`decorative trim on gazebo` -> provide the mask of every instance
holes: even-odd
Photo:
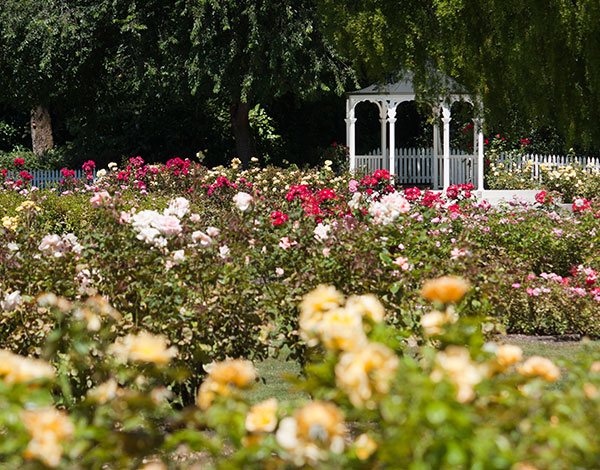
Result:
[[[356,119],[355,108],[358,103],[366,101],[372,102],[378,106],[381,126],[381,152],[382,161],[388,160],[388,169],[392,175],[396,175],[395,160],[395,127],[397,106],[403,102],[416,100],[416,94],[412,74],[408,73],[397,82],[384,85],[375,84],[360,90],[348,93],[346,103],[347,147],[349,147],[350,171],[356,171]],[[443,185],[444,189],[450,186],[450,138],[451,104],[457,101],[465,101],[475,105],[471,96],[459,85],[451,79],[446,77],[437,77],[442,79],[445,86],[448,91],[445,96],[439,97],[431,106],[434,119],[433,130],[433,165],[434,185],[436,185],[438,168],[437,163],[439,156],[439,128],[438,119],[441,111],[443,127]],[[483,172],[484,164],[482,119],[483,109],[479,108],[474,119],[474,138],[473,149],[477,156],[477,190],[483,190]]]

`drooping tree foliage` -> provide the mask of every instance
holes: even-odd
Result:
[[[600,2],[596,0],[405,0],[356,0],[348,3],[335,0],[319,0],[320,11],[326,19],[329,36],[341,52],[353,58],[356,69],[369,79],[383,79],[404,67],[416,70],[417,80],[423,80],[431,66],[455,78],[472,91],[481,95],[488,111],[488,122],[495,126],[509,125],[507,117],[519,116],[518,125],[529,122],[537,126],[554,125],[566,136],[567,142],[598,146],[600,142],[600,127],[596,125],[600,114],[600,56],[597,52],[600,45]]]
[[[60,144],[70,141],[74,149],[103,161],[125,154],[167,158],[174,152],[189,157],[205,147],[223,155],[226,145],[235,140],[236,154],[247,160],[254,148],[249,120],[256,105],[281,107],[277,100],[285,95],[295,102],[334,89],[339,92],[349,72],[323,37],[316,19],[314,0],[272,2],[243,0],[208,1],[204,0],[3,0],[0,5],[0,105],[17,114],[31,111],[34,150],[39,154],[52,147],[53,137],[57,137]]]
[[[254,103],[269,103],[289,92],[302,97],[321,91],[335,90],[341,93],[348,69],[337,59],[337,55],[324,38],[316,18],[316,7],[313,0],[282,0],[274,2],[267,0],[189,0],[194,23],[191,34],[192,44],[190,75],[193,88],[209,84],[218,97],[230,106],[231,120],[236,139],[236,154],[246,162],[254,153],[248,117],[248,113]]]
[[[59,0],[4,0],[0,5],[0,83],[2,90],[2,102],[18,109],[31,111],[31,127],[34,153],[40,154],[54,145],[50,113],[79,106],[97,95],[94,90],[104,82],[95,80],[98,76],[98,68],[107,45],[106,40],[111,40],[110,23],[106,23],[106,5],[100,3]]]

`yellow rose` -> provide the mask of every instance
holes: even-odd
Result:
[[[521,348],[515,345],[504,344],[498,347],[495,354],[497,359],[498,364],[503,367],[507,367],[521,360],[523,355]]]
[[[256,372],[251,362],[245,360],[237,359],[235,360],[228,360],[218,363],[214,363],[206,367],[209,374],[207,378],[201,385],[197,396],[196,403],[201,410],[207,410],[217,396],[230,396],[234,390],[232,387],[245,388],[256,379]]]
[[[434,382],[438,382],[442,380],[445,375],[456,386],[457,392],[456,400],[462,403],[470,401],[475,397],[474,386],[482,380],[482,372],[471,360],[469,351],[464,347],[452,345],[447,347],[444,351],[438,352],[436,356],[436,366],[432,372],[430,377]]]
[[[245,426],[247,431],[252,432],[270,432],[274,431],[277,425],[277,420],[276,416],[277,408],[277,401],[275,398],[271,398],[252,407],[246,417]]]
[[[3,378],[8,384],[23,383],[41,379],[52,379],[55,374],[55,370],[53,366],[42,360],[29,358],[17,355],[11,352],[4,350],[0,350],[0,378]]]
[[[153,335],[143,330],[137,335],[130,334],[125,337],[120,337],[109,347],[109,351],[115,355],[121,360],[125,361],[142,362],[149,362],[157,364],[168,364],[177,354],[177,349],[174,347],[167,348],[167,342],[166,338],[160,335]]]
[[[32,438],[29,443],[24,453],[25,459],[31,459],[35,458],[41,461],[50,467],[58,467],[62,454],[62,449],[61,442],[71,437],[74,431],[74,427],[66,414],[53,408],[46,408],[42,409],[23,411],[21,418],[26,429]]]
[[[585,383],[583,387],[583,389],[584,393],[587,398],[591,399],[595,398],[598,394],[598,389],[593,384],[589,383]]]
[[[232,384],[239,388],[244,388],[256,380],[256,371],[253,365],[250,361],[241,359],[236,359],[234,360],[227,360],[217,363],[211,365],[206,368],[209,373],[209,377],[216,382],[223,384]]]
[[[87,395],[93,400],[100,404],[104,404],[116,397],[119,391],[119,387],[117,382],[113,377],[107,381],[88,391]]]
[[[369,458],[376,450],[377,446],[376,442],[367,435],[368,434],[362,433],[356,440],[354,444],[355,448],[356,455],[359,460],[365,460]]]
[[[550,382],[556,382],[560,377],[560,369],[549,359],[539,356],[533,356],[528,359],[517,369],[520,374],[529,377],[539,376]]]
[[[317,331],[326,347],[333,350],[351,350],[366,342],[366,337],[362,323],[362,319],[357,311],[344,308],[339,308],[329,311],[324,314],[322,319],[317,326]]]
[[[344,300],[343,295],[332,286],[320,285],[304,296],[299,306],[300,310],[299,325],[302,331],[304,339],[309,339],[314,332],[318,324],[322,320],[324,312],[340,307]]]
[[[18,217],[16,217],[6,216],[2,218],[2,224],[4,228],[14,231],[16,231],[18,227],[18,223],[19,221]]]
[[[365,294],[367,295],[355,296],[350,296],[347,300],[345,307],[350,310],[355,310],[362,316],[369,318],[376,323],[380,323],[384,320],[385,310],[383,306],[374,294]]]
[[[293,415],[297,423],[298,437],[306,442],[311,441],[319,441],[332,444],[337,440],[341,439],[342,449],[343,447],[343,440],[346,430],[342,414],[339,408],[332,403],[319,401],[312,401],[301,408]]]
[[[447,315],[441,312],[436,310],[426,314],[422,316],[420,323],[426,335],[431,336],[438,335],[443,332],[443,325],[449,323]]]
[[[399,359],[393,351],[381,343],[369,343],[357,350],[343,353],[340,357],[335,369],[336,381],[338,387],[347,394],[352,404],[357,407],[365,406],[371,410],[376,406],[373,397],[374,393],[384,394],[389,392],[391,382],[397,370],[399,363]]]
[[[462,299],[462,298],[470,287],[469,283],[464,279],[452,276],[446,276],[435,279],[426,280],[421,290],[422,297],[431,301],[438,301],[444,303],[456,302]]]
[[[313,401],[296,411],[293,417],[287,417],[281,420],[276,435],[276,441],[285,452],[284,457],[289,458],[298,467],[308,461],[312,463],[328,457],[328,451],[338,454],[342,453],[345,445],[344,440],[346,429],[340,410],[334,404],[318,401]]]

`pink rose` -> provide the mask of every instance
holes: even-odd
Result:
[[[166,215],[159,218],[156,222],[156,227],[160,232],[163,236],[170,237],[178,235],[182,229],[180,221],[176,216]]]

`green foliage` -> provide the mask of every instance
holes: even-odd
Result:
[[[1,468],[87,468],[98,470],[117,464],[124,469],[155,468],[177,470],[197,468],[222,469],[358,468],[401,467],[455,469],[456,465],[499,470],[538,468],[593,468],[597,463],[598,436],[594,431],[598,415],[600,355],[597,345],[586,344],[574,360],[552,361],[542,357],[523,358],[520,348],[485,341],[480,324],[473,318],[442,321],[423,346],[409,348],[386,324],[364,317],[356,333],[365,337],[354,348],[341,350],[329,346],[325,338],[340,331],[323,320],[302,377],[293,381],[311,398],[272,400],[251,407],[248,392],[254,386],[254,371],[250,363],[229,361],[215,363],[199,394],[198,404],[183,408],[173,405],[167,385],[179,381],[187,372],[162,359],[168,352],[164,343],[141,343],[152,339],[135,334],[124,338],[114,332],[120,315],[100,296],[74,303],[52,295],[44,295],[36,305],[39,312],[51,317],[55,326],[44,343],[43,357],[57,366],[54,371],[44,363],[4,352],[0,381],[0,429],[5,437],[0,443]],[[341,298],[338,308],[351,309]]]
[[[265,103],[290,91],[302,95],[325,89],[343,90],[343,75],[334,53],[320,34],[314,15],[314,6],[311,1],[297,2],[249,2],[245,0],[218,2],[195,0],[189,5],[193,16],[192,44],[190,76],[194,89],[201,87],[204,80],[209,79],[215,93],[222,93],[230,103],[250,101]]]
[[[568,146],[598,147],[600,135],[594,123],[598,120],[600,61],[590,52],[597,40],[598,26],[593,16],[599,8],[596,2],[566,2],[559,0],[547,2],[529,2],[485,0],[475,2],[462,0],[404,1],[400,3],[386,0],[375,0],[347,3],[330,0],[320,0],[319,8],[326,21],[330,37],[342,53],[352,58],[355,68],[370,80],[383,79],[406,68],[416,71],[416,82],[422,92],[437,92],[430,70],[431,66],[454,78],[484,100],[488,130],[508,128],[513,115],[518,115],[526,128],[531,122],[535,127],[554,126],[559,129]]]

